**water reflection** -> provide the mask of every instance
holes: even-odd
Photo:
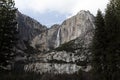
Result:
[[[77,64],[63,64],[49,63],[31,63],[33,64],[28,64],[24,66],[24,70],[27,71],[33,71],[39,73],[47,73],[45,72],[52,73],[70,73],[68,74],[73,73],[77,71],[82,67],[80,66],[75,65]]]

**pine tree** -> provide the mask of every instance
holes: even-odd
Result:
[[[98,9],[97,15],[95,21],[95,23],[96,27],[93,39],[92,52],[92,56],[93,54],[92,58],[93,58],[92,62],[93,70],[94,80],[103,80],[103,70],[104,72],[103,67],[104,57],[104,53],[106,42],[106,35],[105,28],[104,19],[101,11],[99,10]]]
[[[105,29],[107,34],[106,35],[106,39],[107,43],[105,51],[104,51],[106,55],[105,57],[104,64],[105,68],[104,66],[105,78],[107,80],[119,80],[120,78],[120,36],[119,38],[120,34],[120,13],[119,15],[120,11],[120,0],[110,0],[110,2],[107,6],[105,17]]]
[[[14,6],[14,1],[12,0],[0,0],[0,66],[4,66],[8,65],[11,61],[11,59],[12,59],[15,52],[13,48],[14,48],[16,44],[16,39],[17,41],[16,36],[17,32],[16,23],[17,25],[16,18],[16,8]]]
[[[93,41],[92,52],[93,58],[92,62],[94,77],[95,75],[94,80],[120,80],[120,0],[110,0],[110,2],[107,6],[107,8],[105,13],[105,17],[103,20],[103,18],[100,11],[99,10],[95,21],[96,27],[94,36]]]

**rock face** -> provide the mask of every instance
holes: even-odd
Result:
[[[18,10],[17,15],[18,29],[19,34],[18,35],[19,40],[18,43],[18,47],[23,50],[27,48],[26,47],[25,42],[27,41],[28,43],[32,43],[31,42],[34,38],[35,37],[43,32],[47,30],[47,27],[44,26],[40,24],[40,23],[33,19],[23,14],[21,14]]]
[[[72,17],[66,20],[60,25],[53,25],[53,27],[39,35],[34,38],[32,42],[32,46],[35,47],[36,45],[40,45],[38,46],[39,50],[46,50],[53,49],[57,47],[59,47],[59,45],[63,44],[77,38],[78,37],[82,36],[88,32],[89,30],[94,29],[94,16],[92,14],[91,15],[89,11],[80,11],[79,13]]]
[[[93,14],[92,16],[89,11],[80,11],[78,14],[64,21],[60,29],[61,33],[60,34],[61,39],[60,37],[60,43],[62,44],[74,39],[75,39],[80,36],[81,36],[86,33],[87,33],[87,31],[94,28],[93,22],[94,20]]]
[[[54,25],[51,27],[51,28],[44,32],[35,37],[32,41],[32,44],[31,44],[34,48],[38,48],[39,50],[43,51],[51,49],[54,49],[57,45],[57,36],[58,30],[60,25],[56,25],[58,24]]]
[[[60,25],[56,24],[54,25],[50,28],[49,29],[39,23],[33,19],[22,14],[18,12],[17,15],[18,24],[19,36],[19,46],[21,49],[25,49],[26,47],[25,43],[27,40],[28,45],[33,47],[33,48],[42,51],[37,54],[31,55],[33,56],[26,57],[28,65],[27,63],[24,67],[25,72],[26,71],[33,71],[41,73],[47,72],[62,73],[73,73],[81,69],[85,71],[89,71],[91,68],[90,63],[89,65],[90,56],[91,52],[90,52],[89,48],[91,44],[92,39],[95,26],[94,25],[94,16],[88,11],[80,11],[80,12],[76,14],[76,15],[66,20]]]

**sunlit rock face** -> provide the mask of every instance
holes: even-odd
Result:
[[[47,62],[51,62],[56,63],[54,62],[60,61],[57,63],[74,63],[78,61],[84,61],[86,58],[86,56],[82,54],[78,55],[76,53],[63,51],[53,51],[51,52],[46,53],[48,54],[41,53],[43,54],[39,54],[35,57],[36,61]]]
[[[62,23],[60,37],[61,37],[60,40],[61,40],[60,43],[62,44],[71,40],[76,39],[76,38],[81,36],[86,33],[87,33],[87,31],[94,28],[94,24],[93,23],[94,19],[93,15],[91,15],[89,11],[79,11],[81,12],[77,13],[78,14],[66,20]]]

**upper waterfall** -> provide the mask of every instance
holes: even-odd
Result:
[[[56,42],[56,46],[57,48],[60,44],[60,29],[59,27],[57,34]]]

